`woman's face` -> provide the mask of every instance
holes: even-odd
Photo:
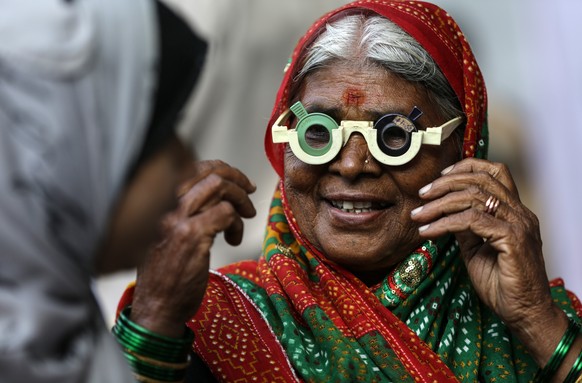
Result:
[[[360,134],[353,134],[335,159],[325,165],[309,165],[297,159],[288,147],[285,157],[285,189],[289,205],[302,232],[310,242],[331,260],[346,267],[367,283],[375,283],[393,266],[422,243],[417,225],[410,220],[410,211],[422,204],[418,194],[419,189],[436,179],[442,170],[459,159],[458,141],[453,136],[438,146],[424,145],[413,160],[403,166],[389,166],[379,163],[369,154],[366,142]],[[323,68],[308,76],[300,87],[299,98],[308,112],[323,112],[337,120],[375,120],[388,113],[409,114],[415,105],[424,113],[416,122],[420,129],[440,125],[446,122],[423,88],[406,81],[378,67],[362,67],[343,64]],[[371,205],[371,209],[357,213],[353,210],[345,210],[352,202],[354,207]]]

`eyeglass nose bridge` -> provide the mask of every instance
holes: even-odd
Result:
[[[393,156],[386,153],[379,147],[377,140],[377,129],[373,128],[374,124],[372,121],[359,121],[343,120],[338,130],[342,130],[342,146],[346,145],[352,134],[356,132],[362,134],[367,143],[368,149],[374,158],[381,163],[392,166],[402,165],[408,162],[417,155],[420,150],[423,140],[423,132],[412,132],[410,145],[407,151],[401,155]]]
[[[377,131],[373,128],[374,124],[372,121],[364,121],[342,120],[340,125],[337,130],[341,132],[342,147],[346,146],[350,139],[354,133],[358,133],[362,135],[367,145],[369,150],[371,144],[376,144],[376,135]]]
[[[361,121],[343,120],[340,125],[338,129],[342,132],[342,146],[346,145],[353,133],[359,133],[363,136],[367,143],[375,141],[376,137],[376,129],[373,128],[373,121]]]

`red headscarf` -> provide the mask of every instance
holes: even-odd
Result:
[[[486,91],[482,75],[469,45],[459,27],[448,13],[435,5],[420,1],[388,0],[363,0],[350,3],[327,14],[314,23],[304,36],[300,39],[293,53],[290,64],[283,78],[265,135],[265,148],[267,156],[276,172],[282,177],[284,172],[283,159],[285,144],[273,144],[271,134],[271,127],[277,117],[289,107],[289,94],[293,80],[299,70],[307,48],[319,35],[333,16],[341,12],[352,9],[370,10],[392,21],[418,41],[434,60],[447,79],[459,100],[466,117],[466,124],[463,148],[463,157],[485,157],[487,150],[487,129],[486,118],[487,100]]]

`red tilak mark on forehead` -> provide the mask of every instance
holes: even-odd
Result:
[[[364,92],[361,91],[356,89],[346,89],[348,90],[344,91],[343,98],[344,104],[347,106],[358,106],[362,104],[365,100],[365,97]]]

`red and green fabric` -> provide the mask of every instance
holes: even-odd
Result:
[[[304,239],[285,201],[284,187],[280,185],[274,196],[266,229],[263,253],[259,260],[237,263],[211,273],[205,298],[197,314],[188,324],[196,334],[193,348],[219,381],[238,382],[471,382],[530,382],[538,367],[521,345],[494,314],[481,304],[471,285],[453,237],[426,242],[394,268],[379,285],[368,287],[348,271],[330,262]],[[289,106],[290,90],[306,49],[329,20],[341,11],[362,10],[375,12],[395,22],[419,42],[429,53],[449,81],[462,106],[466,119],[462,156],[485,158],[487,153],[487,97],[482,75],[464,35],[451,17],[435,5],[419,1],[364,0],[351,3],[324,16],[313,25],[298,43],[282,82],[265,135],[265,150],[272,165],[279,176],[284,177],[283,157],[285,145],[273,143],[270,135],[272,122]],[[561,281],[554,281],[550,287],[555,300],[572,319],[582,317],[582,304],[565,290]],[[131,301],[130,288],[119,303],[123,306]]]
[[[513,338],[504,325],[491,311],[481,304],[472,288],[453,238],[444,238],[440,241],[425,243],[398,266],[377,286],[367,287],[348,271],[321,258],[289,223],[293,218],[284,208],[284,196],[278,191],[273,200],[264,245],[264,256],[259,260],[233,264],[212,274],[205,301],[200,311],[189,325],[196,333],[195,349],[217,377],[230,381],[257,377],[258,381],[361,382],[527,382],[531,381],[538,367],[519,342]],[[576,318],[582,314],[582,307],[558,282],[552,289],[552,294],[569,316]],[[397,286],[391,287],[391,281],[400,281]],[[428,267],[418,265],[424,261]],[[389,296],[387,290],[395,290]]]

